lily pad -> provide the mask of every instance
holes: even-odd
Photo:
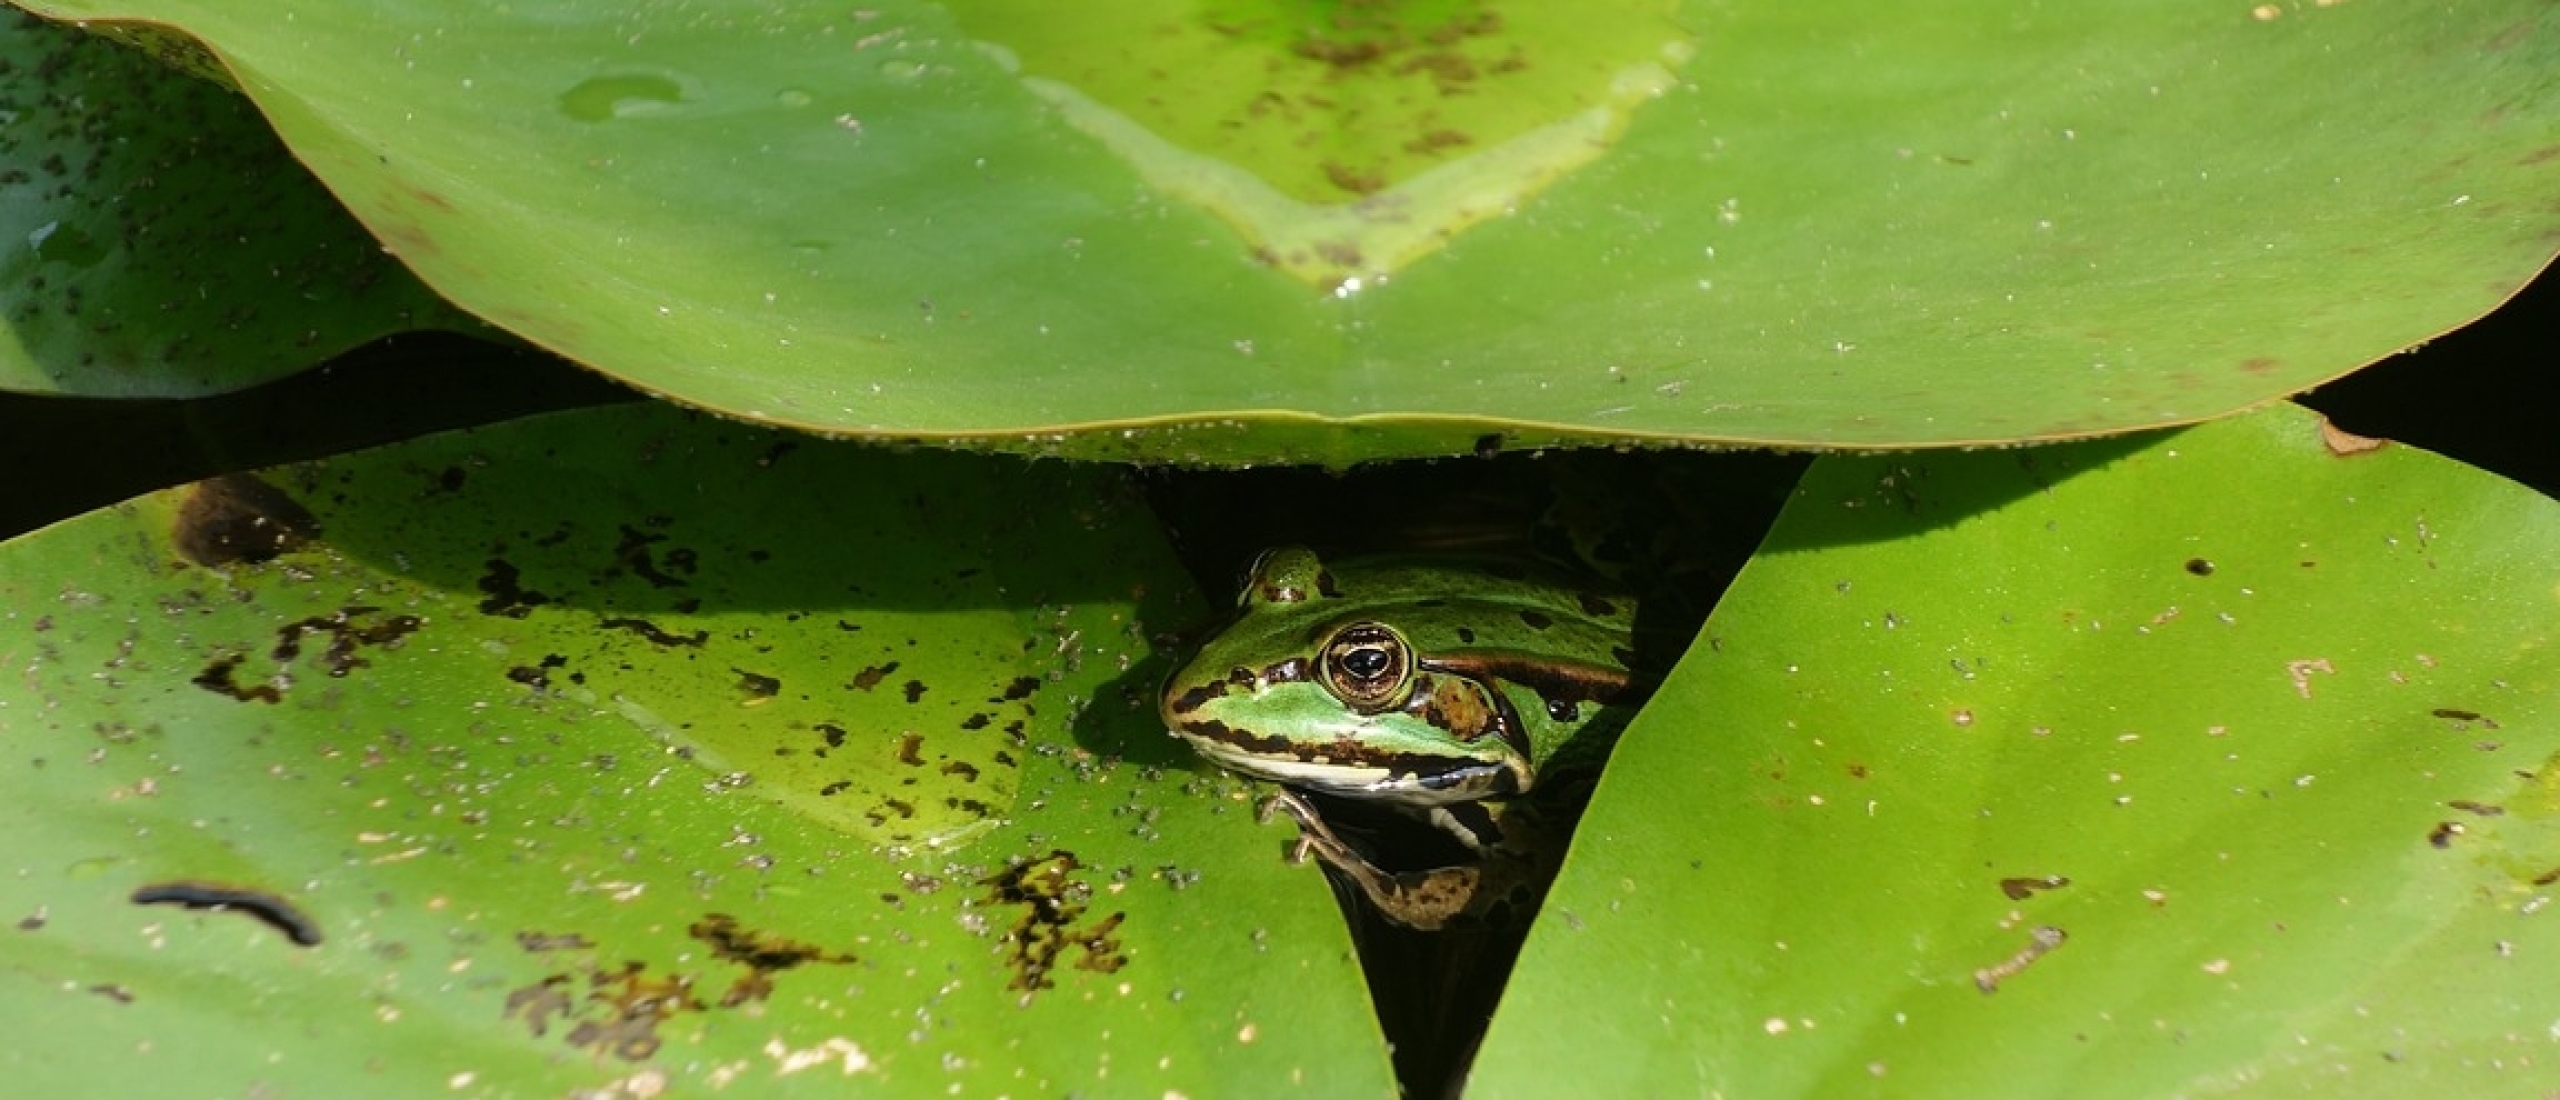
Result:
[[[252,105],[236,94],[117,45],[13,11],[0,16],[0,237],[10,245],[0,251],[0,391],[105,397],[189,397],[234,390],[295,372],[383,334],[427,328],[481,329],[409,275],[281,148]]]
[[[1109,471],[968,456],[883,454],[632,406],[537,419],[159,493],[0,545],[0,727],[13,751],[0,775],[1,909],[0,1019],[16,1038],[0,1056],[14,1087],[47,1095],[150,1096],[179,1079],[224,1094],[648,1095],[726,1090],[757,1095],[1283,1091],[1383,1095],[1393,1089],[1350,946],[1321,878],[1287,865],[1238,784],[1195,770],[1153,720],[1153,631],[1181,629],[1201,610],[1137,503]]]
[[[1148,5],[1096,18],[1017,5],[895,3],[748,11],[569,3],[497,11],[430,0],[377,0],[296,11],[202,0],[61,0],[36,6],[61,17],[163,21],[202,37],[308,165],[420,276],[474,313],[598,369],[692,404],[821,431],[1091,455],[1203,461],[1350,461],[1558,441],[1752,442],[1869,448],[2069,437],[2209,419],[2307,387],[2480,316],[2551,258],[2560,227],[2550,160],[2560,143],[2551,13],[2524,0],[2445,6],[2111,2],[2035,11],[1987,0],[1954,6],[1626,4],[1581,16],[1587,34],[1530,33],[1544,17],[1512,3]],[[1463,111],[1470,148],[1499,149],[1564,124],[1576,151],[1470,161],[1433,134],[1432,110]],[[1432,72],[1487,71],[1517,54],[1534,79],[1450,83]],[[1299,121],[1266,133],[1248,124],[1256,101]]]
[[[1476,1064],[1471,1095],[2090,1096],[2529,1095],[2548,1087],[2560,933],[2550,910],[2560,869],[2560,678],[2553,599],[2560,590],[2560,506],[2508,482],[2412,449],[2336,433],[2304,411],[2281,406],[2253,416],[2135,440],[2011,452],[1820,460],[1683,665],[1629,731],[1612,761]]]

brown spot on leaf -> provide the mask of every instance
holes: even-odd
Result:
[[[688,934],[709,947],[715,958],[745,966],[749,972],[736,978],[718,1001],[718,1007],[731,1008],[770,999],[776,974],[809,963],[852,963],[855,957],[768,933],[744,928],[730,914],[712,913],[689,927]]]
[[[509,993],[502,1013],[523,1022],[534,1037],[546,1036],[555,1024],[571,1024],[563,1039],[570,1046],[632,1062],[646,1060],[660,1049],[660,1026],[687,1014],[732,1010],[770,999],[778,973],[812,963],[846,964],[854,957],[745,927],[734,917],[713,912],[688,927],[689,936],[708,947],[711,959],[743,968],[716,1003],[707,1005],[692,992],[709,974],[690,971],[651,971],[647,965],[633,960],[607,970],[594,960],[595,945],[579,933],[518,932],[516,940],[528,953],[571,953],[560,969]]]
[[[2388,440],[2358,435],[2341,430],[2324,417],[2320,422],[2319,429],[2323,445],[2331,455],[2343,457],[2369,453],[2380,449],[2388,445]]]
[[[2025,900],[2040,892],[2062,888],[2070,885],[2070,880],[2063,876],[2040,876],[2036,877],[2012,877],[2000,879],[1999,886],[2003,894],[2011,900]]]
[[[530,953],[546,953],[555,951],[587,949],[595,946],[580,933],[550,934],[532,931],[521,931],[514,937],[521,948]]]
[[[1078,948],[1082,953],[1074,963],[1076,968],[1105,973],[1117,972],[1127,961],[1115,933],[1126,915],[1118,912],[1083,925],[1092,891],[1090,886],[1069,877],[1082,866],[1073,854],[1054,849],[1042,858],[1013,861],[1005,871],[980,881],[991,889],[982,905],[1022,906],[1023,914],[1005,937],[1007,959],[1015,974],[1007,988],[1027,992],[1055,987],[1052,976],[1069,950]]]
[[[251,474],[228,474],[196,483],[179,508],[172,539],[180,552],[196,564],[207,567],[268,561],[302,547],[319,534],[319,526],[311,513],[285,493]]]
[[[899,662],[891,661],[881,665],[868,667],[859,671],[850,682],[850,686],[857,690],[871,691],[899,668]]]
[[[926,763],[919,755],[924,739],[919,733],[907,732],[902,737],[899,744],[897,756],[898,762],[906,766],[921,767]]]

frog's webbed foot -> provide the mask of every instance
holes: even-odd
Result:
[[[1399,924],[1425,931],[1437,930],[1468,909],[1477,896],[1484,869],[1473,864],[1406,872],[1388,872],[1341,839],[1325,821],[1315,806],[1296,791],[1285,788],[1262,806],[1261,816],[1266,821],[1276,812],[1286,812],[1297,824],[1301,833],[1291,850],[1291,862],[1303,862],[1311,853],[1358,887],[1380,913]]]

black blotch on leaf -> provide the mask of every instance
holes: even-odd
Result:
[[[633,618],[612,618],[600,621],[598,625],[604,628],[622,630],[639,635],[652,644],[663,647],[703,648],[709,639],[707,631],[697,630],[689,635],[676,635],[645,619]]]
[[[281,692],[271,684],[240,685],[236,679],[236,672],[246,659],[246,654],[234,653],[217,658],[190,680],[195,685],[244,702],[254,701],[272,704],[281,703]]]
[[[379,613],[380,608],[350,605],[326,617],[310,617],[279,627],[272,655],[277,661],[290,661],[300,655],[305,636],[316,634],[327,636],[331,640],[319,658],[323,669],[332,678],[341,678],[357,668],[369,666],[370,662],[356,654],[364,647],[396,648],[402,639],[424,626],[422,618],[412,615],[392,615],[370,623],[360,621]]]
[[[651,548],[654,544],[665,541],[668,536],[643,532],[628,525],[621,525],[621,539],[613,550],[618,567],[642,578],[654,587],[663,588],[685,586],[688,582],[663,570],[652,557]],[[693,556],[691,552],[678,550],[667,553],[669,565],[691,573]],[[678,555],[684,556],[681,563],[677,562]]]
[[[779,694],[783,684],[778,678],[741,669],[732,668],[733,672],[738,676],[738,689],[752,700],[770,699]]]
[[[487,597],[477,606],[481,613],[519,619],[527,618],[534,607],[552,602],[552,598],[546,594],[522,587],[520,569],[502,558],[491,558],[486,561],[484,574],[477,582],[477,586]]]
[[[240,913],[266,923],[286,935],[291,942],[308,948],[323,942],[320,926],[290,901],[274,892],[199,881],[173,881],[147,884],[134,890],[129,899],[136,904],[174,904],[193,910]]]
[[[197,483],[179,507],[172,539],[181,553],[198,565],[210,567],[240,563],[261,563],[298,549],[319,535],[319,526],[310,512],[282,491],[250,474],[226,474]]]

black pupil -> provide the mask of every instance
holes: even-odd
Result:
[[[1342,667],[1353,676],[1364,680],[1377,678],[1388,672],[1393,662],[1390,656],[1384,649],[1377,647],[1360,647],[1342,656]]]

